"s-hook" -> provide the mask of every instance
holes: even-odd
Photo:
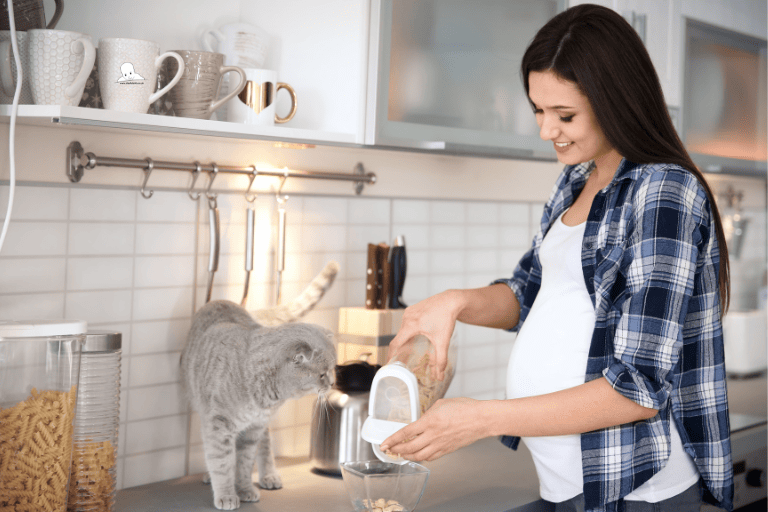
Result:
[[[195,169],[193,172],[193,180],[188,192],[189,197],[196,202],[200,197],[200,192],[193,192],[196,182],[201,172],[201,165],[198,161],[194,161]]]
[[[144,160],[147,162],[147,166],[143,169],[145,174],[142,186],[140,192],[142,196],[146,199],[152,198],[153,192],[151,190],[147,193],[145,189],[150,176],[154,167],[154,161],[148,157]]]
[[[245,259],[245,279],[243,296],[241,302],[241,307],[246,307],[248,295],[250,274],[253,268],[254,228],[255,230],[255,211],[251,205],[257,199],[258,193],[249,198],[249,194],[254,181],[259,172],[254,164],[252,173],[249,179],[249,185],[245,193],[245,198],[247,202],[246,215],[246,236]]]

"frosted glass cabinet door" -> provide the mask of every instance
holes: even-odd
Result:
[[[535,119],[524,91],[519,72],[522,55],[538,29],[564,7],[565,2],[556,0],[372,0],[371,41],[366,122],[366,143],[381,146],[409,147],[449,152],[557,160],[551,144],[540,139]]]

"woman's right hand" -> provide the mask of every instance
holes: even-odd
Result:
[[[458,316],[463,307],[462,298],[462,290],[448,290],[432,296],[405,309],[400,330],[390,343],[389,348],[390,359],[406,343],[416,336],[421,335],[426,336],[435,348],[435,360],[430,360],[432,378],[442,381],[447,364],[448,349]]]

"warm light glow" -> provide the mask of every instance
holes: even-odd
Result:
[[[314,144],[298,143],[278,141],[280,142],[274,142],[273,147],[277,148],[290,149],[312,149],[316,147]]]

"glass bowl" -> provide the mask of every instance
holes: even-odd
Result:
[[[430,471],[422,465],[412,462],[408,462],[404,464],[394,464],[382,462],[378,460],[366,461],[345,462],[340,465],[344,483],[356,512],[411,512],[415,510],[424,492]]]

